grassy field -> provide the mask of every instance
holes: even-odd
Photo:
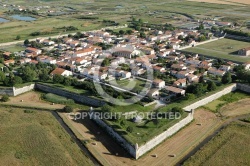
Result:
[[[109,82],[111,84],[115,86],[117,86],[124,89],[135,91],[134,87],[135,88],[137,89],[135,90],[139,90],[139,92],[142,90],[146,83],[147,82],[137,79],[126,79],[122,80],[113,80]]]
[[[201,2],[211,3],[220,4],[227,4],[231,5],[242,6],[250,4],[250,2],[248,2],[245,0],[190,0],[188,1]]]
[[[246,98],[250,98],[250,95],[242,92],[240,91],[235,91],[237,92],[232,92],[222,96],[222,97],[219,98],[209,103],[204,106],[203,107],[213,112],[223,111],[222,108],[223,106],[228,104],[231,103],[239,101]]]
[[[206,166],[213,165],[247,165],[250,163],[249,152],[250,144],[248,143],[250,138],[250,125],[248,124],[243,124],[238,122],[234,122],[236,123],[231,124],[224,129],[216,136],[210,141],[200,150],[193,156],[183,164],[186,166],[195,166],[202,165]]]
[[[222,58],[226,59],[231,60],[242,62],[250,61],[250,57],[245,57],[239,56],[237,55],[238,51],[239,50],[243,48],[248,47],[250,46],[250,44],[249,42],[245,42],[229,39],[221,39],[216,41],[201,45],[191,48],[185,49],[185,51],[193,52],[194,53],[202,54],[218,58]]]
[[[50,6],[50,9],[42,9],[42,10],[36,21],[30,22],[20,21],[14,20],[4,13],[3,12],[9,9],[0,7],[0,17],[2,17],[11,20],[5,23],[0,23],[0,33],[1,37],[0,42],[4,42],[13,41],[17,35],[21,35],[21,39],[30,38],[29,34],[36,31],[49,32],[54,35],[58,35],[61,31],[55,28],[71,25],[77,27],[80,31],[97,29],[106,26],[102,24],[102,20],[107,19],[115,21],[123,24],[130,20],[131,16],[143,19],[143,21],[151,23],[161,24],[170,23],[175,25],[184,24],[183,20],[191,17],[199,19],[199,18],[208,17],[223,16],[228,19],[233,19],[242,22],[248,20],[250,12],[249,6],[241,6],[235,9],[235,5],[240,5],[239,3],[235,3],[216,5],[218,4],[184,1],[180,1],[170,0],[162,2],[161,0],[151,1],[144,1],[140,0],[136,1],[129,0],[125,1],[112,1],[102,0],[93,2],[89,1],[76,0],[71,2],[65,0],[61,0],[59,4],[57,0],[44,1],[40,0],[39,2],[39,6]],[[6,4],[15,4],[29,8],[38,5],[36,1],[18,1],[16,0]],[[49,10],[59,11],[67,13],[65,15],[57,16],[48,16],[42,12],[47,12]],[[92,16],[97,18],[95,19],[79,19],[79,16],[83,16],[92,12]]]
[[[55,119],[50,112],[42,111],[30,110],[17,108],[7,107],[0,107],[0,131],[1,135],[0,140],[0,165],[93,165],[90,160],[86,157],[76,144],[65,131]]]
[[[19,45],[9,45],[11,46],[0,47],[0,51],[1,50],[12,52],[24,51],[25,49],[26,48]]]

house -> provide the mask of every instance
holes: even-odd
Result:
[[[134,67],[134,69],[133,67],[131,71],[132,75],[138,76],[143,74],[147,71],[142,68],[136,67]]]
[[[153,86],[159,89],[161,89],[165,87],[165,81],[164,81],[160,79],[154,79],[153,82]]]
[[[130,78],[131,76],[131,72],[123,71],[119,72],[121,73],[121,77],[124,78]]]
[[[187,74],[187,78],[189,82],[197,82],[198,78],[199,77],[193,74],[189,74],[188,76]]]
[[[184,62],[188,65],[194,65],[198,67],[201,62],[202,61],[196,60],[194,60],[191,58],[188,59]]]
[[[159,96],[159,89],[153,88],[154,89],[150,89],[147,94],[148,97],[158,98]]]
[[[153,70],[155,71],[162,72],[166,72],[165,68],[160,66],[153,66]]]
[[[183,89],[178,88],[171,86],[166,86],[165,89],[170,93],[176,96],[177,95],[185,95],[185,90]]]
[[[231,24],[231,22],[216,22],[217,25],[222,26],[230,26]]]
[[[175,75],[178,79],[182,79],[187,77],[189,75],[189,71],[180,71],[175,74]]]
[[[56,64],[56,59],[53,58],[48,56],[38,56],[37,59],[37,61],[44,63],[52,64]]]
[[[90,72],[87,76],[88,77],[98,81],[101,80],[103,80],[107,78],[108,74],[104,72],[94,71]]]
[[[227,72],[220,70],[219,70],[215,68],[210,68],[208,71],[208,73],[215,75],[222,76]]]
[[[238,51],[238,55],[245,56],[250,56],[250,47],[246,47],[248,48],[244,48]]]
[[[4,65],[9,66],[11,64],[15,64],[15,60],[6,60],[5,62],[4,60]]]
[[[178,71],[182,70],[186,70],[187,68],[185,65],[180,63],[181,64],[175,64],[171,65],[171,69],[178,70]]]
[[[57,68],[53,70],[50,74],[50,75],[54,76],[55,75],[68,76],[70,76],[74,74],[70,71],[60,68]]]
[[[56,43],[53,41],[47,40],[43,40],[43,44],[49,46],[54,45]]]
[[[38,55],[42,53],[42,50],[35,48],[31,47],[27,47],[25,51],[28,53],[32,53],[33,54]]]
[[[247,62],[242,65],[245,67],[245,70],[250,70],[250,62]]]
[[[4,59],[9,59],[9,58],[12,53],[10,52],[5,52],[3,53]]]
[[[95,52],[94,48],[90,47],[91,48],[86,48],[82,50],[76,51],[73,55],[73,57],[80,57],[88,55],[95,53]]]
[[[186,78],[182,78],[184,79],[179,79],[174,82],[173,85],[174,86],[180,88],[185,88],[187,86],[186,82],[187,82]]]
[[[226,71],[228,71],[232,68],[229,66],[225,65],[221,65],[219,68],[219,70]]]
[[[154,49],[145,47],[143,48],[140,49],[140,50],[147,55],[155,54],[155,53]]]

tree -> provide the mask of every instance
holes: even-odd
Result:
[[[48,74],[44,73],[40,73],[42,74],[39,74],[39,80],[43,82],[45,82],[49,80],[50,79]]]
[[[201,42],[206,40],[206,37],[204,35],[201,35],[198,37],[198,41]]]
[[[21,35],[17,35],[16,38],[16,40],[20,40],[21,37],[19,36]]]
[[[180,40],[183,40],[184,39],[182,35],[178,36],[179,41]]]
[[[172,112],[177,113],[177,112],[182,114],[183,113],[183,109],[180,107],[173,107],[171,111]]]
[[[133,127],[132,126],[128,126],[126,130],[127,131],[131,133],[133,132]]]
[[[106,67],[104,66],[109,66],[110,64],[110,59],[106,58],[105,58],[102,63],[101,66]]]
[[[56,74],[53,76],[53,83],[63,83],[64,79],[64,77],[60,75]]]
[[[119,34],[122,35],[126,34],[125,33],[125,31],[123,30],[119,30]]]
[[[30,68],[32,67],[26,66],[23,70],[23,72],[22,70],[23,76],[22,77],[25,82],[32,82],[34,79],[36,75],[35,71]]]
[[[30,43],[28,39],[25,39],[24,41],[24,45],[26,45],[26,46]]]
[[[6,77],[4,72],[0,71],[0,81],[3,82],[4,81]]]
[[[71,79],[69,78],[64,78],[64,80],[63,84],[66,86],[70,86],[72,83]]]
[[[199,83],[204,83],[204,76],[200,76],[199,79]]]
[[[208,81],[208,85],[207,89],[208,91],[212,91],[216,90],[217,86],[216,85],[213,81]]]
[[[65,106],[63,109],[63,113],[64,112],[68,113],[73,112],[74,108],[73,110],[73,107],[69,106]]]
[[[7,95],[3,95],[1,99],[2,102],[6,102],[9,101],[9,96]]]
[[[146,34],[144,32],[140,32],[140,37],[142,38],[146,38]]]
[[[230,72],[226,72],[225,75],[222,76],[222,80],[220,81],[224,84],[227,84],[232,82],[231,72],[230,74]]]
[[[18,76],[14,76],[14,80],[12,81],[14,81],[14,85],[18,84],[22,84],[23,82],[22,78]]]
[[[194,100],[196,97],[194,94],[190,93],[186,93],[185,98],[187,100]]]

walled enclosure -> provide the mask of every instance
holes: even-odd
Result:
[[[103,106],[105,103],[105,101],[100,100],[92,98],[86,96],[71,92],[64,90],[58,88],[52,87],[51,86],[38,83],[37,82],[35,88],[45,92],[51,93],[62,96],[75,100],[77,102],[97,107]]]
[[[153,148],[158,145],[167,138],[174,134],[193,120],[193,116],[194,112],[193,110],[199,107],[207,104],[212,101],[217,99],[224,95],[229,93],[238,89],[248,93],[250,93],[250,86],[243,84],[233,84],[229,86],[220,91],[190,105],[183,108],[185,111],[190,112],[188,116],[177,123],[171,127],[167,130],[153,138],[143,145],[139,146],[137,145],[139,144],[133,145],[132,145],[126,141],[126,140],[113,130],[113,129],[100,119],[96,118],[93,118],[93,120],[107,131],[115,140],[119,142],[124,149],[128,151],[128,153],[136,159],[143,155]]]
[[[12,87],[0,88],[0,93],[1,95],[16,96],[23,93],[33,90],[34,90],[35,84],[33,84],[19,88]]]
[[[175,133],[193,120],[193,114],[194,114],[193,110],[212,101],[217,99],[222,96],[238,89],[245,92],[250,93],[250,86],[248,85],[237,83],[239,84],[233,84],[216,93],[211,95],[192,104],[183,108],[186,111],[190,112],[188,116],[177,123],[171,127],[167,130],[150,140],[148,142],[141,146],[136,145],[132,145],[129,143],[121,136],[117,133],[109,126],[99,118],[93,118],[95,122],[105,129],[106,131],[126,149],[130,155],[137,159],[144,154],[159,144],[167,138]],[[70,92],[57,88],[42,84],[36,83],[31,85],[20,88],[0,88],[0,94],[6,94],[11,96],[15,96],[26,92],[32,90],[36,88],[43,91],[63,96],[85,104],[96,106],[101,106],[105,104],[105,102],[97,99],[90,98],[85,96]]]

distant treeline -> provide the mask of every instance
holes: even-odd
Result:
[[[232,30],[228,29],[226,29],[223,31],[227,33],[227,34],[240,36],[249,37],[250,37],[250,33],[239,31]]]
[[[85,19],[94,20],[99,19],[99,17],[89,16],[81,16],[77,18],[80,19]]]

